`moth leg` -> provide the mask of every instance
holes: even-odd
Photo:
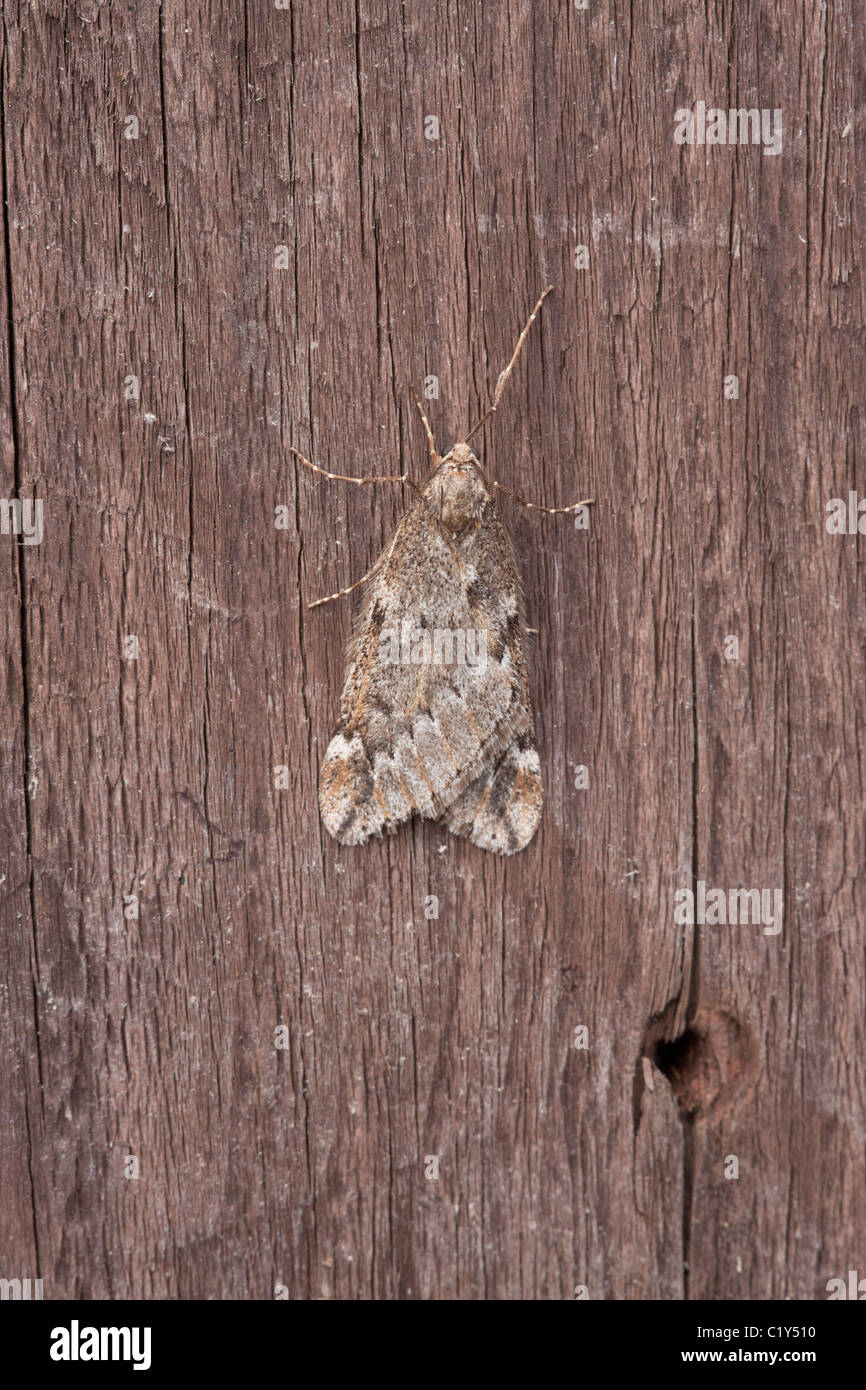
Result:
[[[363,485],[391,482],[408,483],[418,491],[416,486],[407,474],[386,476],[357,477],[333,474],[312,463],[290,445],[288,450],[293,454],[306,466],[313,471],[331,480],[347,481],[354,484]]]
[[[585,506],[593,505],[593,499],[586,499],[571,505],[563,507],[550,507],[528,501],[521,496],[495,480],[491,480],[494,487],[505,492],[520,504],[530,509],[537,510],[550,514],[562,514],[575,511]]]
[[[425,431],[427,436],[429,453],[434,466],[438,466],[440,460],[435,448],[434,438],[420,399],[412,387],[412,394],[421,417]]]
[[[312,609],[349,594],[362,585],[369,578],[376,566],[375,562],[362,578],[346,588],[323,597],[318,600],[308,603],[308,608]]]

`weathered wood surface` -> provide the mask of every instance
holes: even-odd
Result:
[[[122,5],[4,5],[1,136],[5,206],[2,495],[44,498],[43,544],[3,538],[2,1038],[0,1276],[44,1278],[45,1297],[269,1298],[280,1283],[296,1298],[571,1298],[579,1284],[594,1298],[817,1298],[864,1255],[864,539],[825,532],[825,502],[866,484],[863,472],[862,55],[849,6],[553,6],[390,3]],[[484,460],[506,484],[550,504],[595,497],[590,533],[504,503],[528,592],[531,673],[547,799],[541,834],[525,853],[504,863],[425,824],[363,849],[340,849],[319,826],[317,766],[335,718],[354,600],[309,613],[304,603],[360,577],[383,545],[406,503],[398,488],[355,489],[298,472],[289,443],[336,472],[425,471],[425,448],[407,386],[440,377],[431,422],[447,445],[482,409],[531,303],[548,280],[555,285],[484,442]],[[697,103],[783,109],[783,152],[674,144],[674,110]],[[676,925],[673,894],[695,884],[784,890],[784,931]]]

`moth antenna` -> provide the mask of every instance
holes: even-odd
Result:
[[[496,411],[508,379],[515,365],[529,331],[546,297],[553,289],[553,285],[548,285],[542,293],[521,333],[512,356],[507,366],[499,376],[492,405],[465,437],[467,443],[477,431],[481,429],[486,422]]]
[[[412,387],[412,394],[421,417],[427,438],[428,442],[428,448],[433,466],[438,466],[440,460],[435,447],[433,434],[419,397]]]
[[[588,499],[563,507],[550,507],[528,501],[521,496],[495,480],[491,480],[494,487],[505,492],[515,500],[529,509],[537,510],[550,514],[563,514],[575,511],[585,506],[593,505],[593,499]]]
[[[363,485],[392,482],[407,483],[420,495],[420,490],[410,477],[406,474],[395,476],[383,476],[357,477],[333,474],[312,463],[290,445],[288,450],[293,454],[306,466],[313,471],[331,480],[346,481],[354,484]]]

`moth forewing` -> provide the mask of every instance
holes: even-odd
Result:
[[[350,649],[338,727],[325,755],[320,780],[320,807],[326,828],[337,840],[351,845],[395,828],[414,814],[437,820],[474,784],[482,783],[499,770],[486,796],[487,820],[476,826],[467,819],[471,800],[464,801],[452,829],[508,853],[523,846],[503,803],[503,826],[497,834],[488,824],[492,807],[499,806],[508,785],[518,794],[517,767],[501,756],[520,737],[522,755],[531,747],[532,721],[521,636],[521,603],[509,538],[489,496],[480,518],[456,533],[440,525],[443,513],[453,521],[468,500],[464,486],[441,488],[437,477],[402,520],[367,581],[359,626]],[[532,797],[540,813],[540,782]]]

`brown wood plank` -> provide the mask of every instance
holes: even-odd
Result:
[[[716,11],[601,6],[352,4],[116,8],[7,5],[2,65],[6,340],[0,345],[3,489],[46,500],[42,545],[0,537],[5,622],[1,1019],[17,1053],[0,1086],[0,1164],[15,1200],[0,1204],[1,1277],[42,1276],[47,1297],[268,1298],[283,1284],[294,1298],[574,1298],[820,1298],[863,1248],[863,829],[864,609],[860,538],[827,535],[824,503],[863,483],[862,171],[856,165],[863,69],[846,14],[755,3]],[[483,410],[528,311],[545,283],[555,284],[483,441],[484,466],[510,488],[553,505],[595,497],[589,533],[502,501],[526,584],[531,678],[547,799],[541,833],[525,853],[502,862],[426,823],[360,849],[340,848],[322,830],[316,803],[318,767],[335,719],[355,598],[310,612],[305,603],[361,577],[387,541],[408,500],[397,486],[359,489],[308,475],[287,447],[338,473],[425,472],[427,451],[407,388],[439,378],[429,413],[440,446],[452,443]],[[783,152],[675,144],[674,110],[697,103],[782,108]],[[784,927],[678,925],[674,894],[697,884],[783,891]]]

